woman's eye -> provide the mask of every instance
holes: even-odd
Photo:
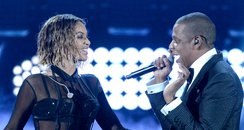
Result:
[[[83,35],[78,35],[77,38],[79,39],[83,39]]]

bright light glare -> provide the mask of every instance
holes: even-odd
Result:
[[[244,77],[244,68],[240,67],[242,66],[236,65],[231,65],[231,66],[241,80],[242,77]]]
[[[32,67],[32,64],[30,60],[26,60],[24,61],[23,61],[21,65],[22,69],[26,71],[30,71]]]
[[[122,62],[124,58],[123,55],[124,57],[123,53],[124,53],[122,49],[117,47],[115,47],[111,49],[109,53],[109,57],[110,59],[109,60],[114,64],[122,63]]]
[[[13,93],[16,97],[17,96],[20,89],[19,87],[15,87],[13,91]]]
[[[143,64],[150,64],[154,59],[154,55],[152,54],[154,54],[152,49],[147,47],[148,48],[142,48],[139,52],[139,61]]]
[[[87,64],[89,63],[82,65],[78,67],[78,73],[81,74],[85,74],[89,73],[94,74],[95,73],[94,70],[94,66],[91,64]]]
[[[147,110],[151,109],[151,106],[145,92],[147,89],[146,83],[150,81],[153,76],[152,72],[144,75],[138,79],[124,79],[124,77],[134,71],[149,65],[157,58],[163,55],[169,56],[168,49],[164,48],[158,48],[154,51],[150,48],[146,47],[139,50],[133,47],[128,48],[124,50],[118,47],[115,47],[110,50],[103,47],[99,47],[95,51],[89,48],[88,51],[88,61],[85,62],[78,67],[78,74],[93,74],[98,77],[105,94],[112,109],[117,110],[121,109],[123,106],[129,110],[133,110],[139,107],[139,108],[143,110]],[[31,74],[36,74],[46,70],[48,66],[39,64],[39,60],[37,56],[33,56],[31,60],[27,60],[23,61],[21,65],[16,65],[13,69],[14,76],[12,82],[16,86],[13,92],[16,96],[20,86],[25,78]],[[241,80],[244,91],[244,66],[240,66],[244,64],[244,53],[239,49],[235,48],[229,51],[225,50],[222,51],[224,59],[228,61],[233,69],[237,74]],[[179,66],[175,63],[173,66],[173,70],[169,76],[172,79],[176,79],[178,76]],[[180,96],[180,95],[184,88],[182,87],[177,91],[176,96]],[[175,62],[179,56],[175,56]]]
[[[121,78],[123,75],[123,66],[120,64],[111,64],[109,67],[109,71],[107,71],[107,72],[110,77],[117,78]]]
[[[105,93],[109,91],[110,90],[109,87],[109,81],[106,79],[99,78],[100,83],[104,92]]]
[[[124,51],[124,61],[129,64],[134,64],[138,62],[140,55],[139,57],[139,53],[137,49],[132,47],[128,48]]]
[[[32,66],[31,73],[32,74],[36,74],[41,72],[40,68],[38,66],[34,66],[33,68]]]
[[[13,84],[18,87],[20,87],[22,84],[23,80],[22,76],[16,75],[13,79]]]
[[[228,60],[231,64],[235,65],[239,65],[243,63],[244,61],[244,55],[240,49],[234,48],[235,49],[231,49],[228,54]]]
[[[147,110],[151,109],[151,107],[148,97],[147,98],[146,94],[141,94],[138,98],[138,106],[143,110]]]
[[[157,48],[154,52],[154,57],[155,59],[162,56],[163,55],[169,56],[169,52],[168,49],[164,48]]]
[[[128,94],[136,94],[138,91],[138,87],[140,87],[138,81],[137,80],[129,79],[131,80],[126,80],[125,82],[125,86],[123,87],[124,91]]]
[[[127,75],[136,70],[140,68],[135,64],[127,64],[124,66],[123,73],[125,75]]]
[[[38,68],[39,67],[41,71],[46,71],[48,67],[48,65],[44,65],[38,64]]]
[[[34,56],[31,58],[31,62],[36,65],[37,64],[39,63],[39,59],[38,56],[34,55],[36,56]]]
[[[228,58],[228,51],[226,50],[222,50],[224,51],[221,51],[223,55],[223,58],[226,59]]]
[[[124,98],[123,99],[122,95],[118,94],[115,93],[115,94],[112,93],[111,95],[107,97],[107,99],[112,109],[113,107],[114,110],[118,110],[122,108],[123,106],[122,102]]]
[[[90,48],[88,48],[88,58],[86,62],[91,63],[94,59],[94,51]]]
[[[32,74],[28,71],[26,71],[22,73],[23,80],[24,79],[26,78],[30,75]]]
[[[107,62],[108,62],[109,58],[109,51],[105,48],[103,47],[99,47],[101,48],[97,48],[94,52],[94,60],[98,63],[103,64]]]
[[[111,93],[121,95],[121,92],[122,94],[124,87],[123,89],[124,83],[121,79],[111,79],[109,82],[109,89]]]
[[[18,75],[22,73],[22,68],[18,65],[14,67],[13,70],[14,75]]]
[[[129,110],[133,110],[137,108],[138,106],[138,97],[134,94],[126,94],[123,98],[123,104],[125,108]]]
[[[110,71],[107,64],[96,64],[93,69],[93,71],[89,72],[95,74],[97,77],[102,78],[106,78],[108,76],[108,72]]]

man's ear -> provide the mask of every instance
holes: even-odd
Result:
[[[196,38],[195,37],[194,44],[195,45],[199,43],[199,40]]]

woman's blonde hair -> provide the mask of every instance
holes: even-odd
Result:
[[[47,20],[42,27],[38,35],[37,46],[37,54],[39,58],[40,63],[45,65],[45,64],[49,65],[53,64],[54,65],[60,65],[64,67],[64,62],[63,64],[64,59],[70,61],[74,61],[72,62],[77,63],[78,61],[79,50],[78,49],[75,45],[75,27],[78,21],[85,25],[85,21],[82,19],[71,14],[61,14],[52,17]]]

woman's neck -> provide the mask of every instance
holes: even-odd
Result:
[[[56,66],[58,67],[66,73],[71,76],[75,71],[76,70],[76,66],[74,65],[66,65],[64,66]]]

